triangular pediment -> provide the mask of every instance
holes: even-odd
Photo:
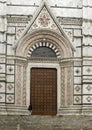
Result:
[[[45,28],[48,29],[54,30],[58,32],[60,32],[60,31],[52,15],[51,14],[51,13],[48,9],[46,5],[47,4],[45,4],[39,13],[37,17],[33,23],[31,27],[31,29]]]
[[[18,44],[19,40],[20,40],[28,33],[32,31],[32,30],[43,29],[48,29],[56,32],[60,34],[61,35],[66,39],[67,43],[69,43],[73,51],[74,50],[75,50],[71,42],[62,28],[57,21],[56,17],[55,17],[51,11],[50,7],[49,6],[45,0],[43,0],[42,3],[35,14],[34,14],[33,18],[29,24],[26,28],[17,42]]]
[[[27,28],[26,31],[26,33],[29,32],[34,29],[47,29],[54,30],[60,33],[62,33],[62,32],[59,28],[58,24],[55,17],[51,11],[49,5],[44,1],[43,1],[36,13],[35,13],[31,22]]]

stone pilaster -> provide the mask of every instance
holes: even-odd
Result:
[[[83,57],[83,62],[82,67],[83,65],[82,74],[83,75],[82,78],[83,89],[82,92],[83,96],[82,101],[83,105],[92,105],[92,95],[91,91],[92,91],[91,89],[92,85],[91,87],[92,81],[92,14],[91,16],[92,8],[92,1],[90,0],[91,1],[87,0],[83,0],[83,21],[82,30],[83,28],[82,32],[83,36],[82,53]]]

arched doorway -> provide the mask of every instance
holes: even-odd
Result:
[[[21,63],[22,77],[19,77],[22,79],[21,82],[24,78],[24,81],[20,83],[22,87],[23,86],[25,86],[25,90],[21,87],[21,91],[24,95],[18,98],[17,96],[16,99],[16,103],[18,103],[20,98],[20,100],[20,101],[25,97],[26,97],[26,101],[25,103],[28,108],[29,104],[32,108],[32,114],[37,115],[41,114],[46,115],[53,115],[57,114],[62,113],[61,111],[65,109],[61,109],[67,106],[72,104],[72,99],[73,94],[72,89],[72,76],[71,78],[72,72],[73,72],[71,68],[72,64],[71,63],[72,51],[72,47],[65,38],[61,35],[53,31],[49,30],[43,30],[35,30],[32,32],[30,32],[20,40],[17,46],[16,51],[16,56],[18,57],[16,60],[16,75],[18,80],[19,78],[18,71]],[[16,95],[18,95],[19,91],[18,92],[17,79],[16,81],[16,91],[17,91]]]

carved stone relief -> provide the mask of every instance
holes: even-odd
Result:
[[[49,13],[45,7],[44,7],[40,13],[35,21],[32,26],[32,29],[41,28],[46,28],[55,30],[59,31],[59,30],[53,19],[51,17]]]
[[[16,68],[16,104],[19,105],[26,105],[26,64],[22,63],[24,62],[17,61]]]

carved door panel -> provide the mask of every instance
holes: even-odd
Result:
[[[35,115],[55,115],[57,112],[57,70],[53,68],[32,68],[31,71],[31,95],[30,99],[31,97],[30,102],[31,100],[30,104],[32,105],[32,114]]]

